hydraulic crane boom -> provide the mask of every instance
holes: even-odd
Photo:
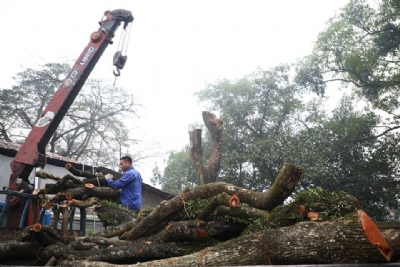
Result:
[[[123,27],[125,30],[129,23],[133,21],[133,17],[130,11],[120,9],[112,11],[105,11],[105,19],[99,22],[100,26],[99,30],[92,33],[90,37],[90,41],[74,64],[72,68],[58,89],[18,152],[10,165],[12,173],[10,177],[10,184],[9,186],[11,190],[18,190],[15,179],[19,178],[23,181],[29,183],[28,177],[35,167],[44,167],[46,163],[45,149],[47,144],[65,115],[96,64],[108,45],[113,43],[112,40],[120,24],[124,23]],[[123,66],[126,60],[126,56],[119,60],[114,58],[114,62],[120,62],[116,65],[118,73]]]

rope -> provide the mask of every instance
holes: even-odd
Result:
[[[190,220],[192,220],[186,209],[185,203],[186,203],[183,198],[182,195],[182,193],[180,193],[180,197],[182,200],[184,205],[184,209],[186,214]]]

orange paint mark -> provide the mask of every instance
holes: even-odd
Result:
[[[239,197],[235,194],[233,194],[228,201],[228,205],[231,207],[238,207],[240,203],[240,201]]]
[[[266,244],[264,244],[264,250],[265,260],[266,264],[271,265],[272,265],[271,261],[268,255],[268,245]]]
[[[303,214],[304,213],[306,209],[305,205],[300,205],[299,208],[299,214]]]
[[[320,215],[316,212],[308,212],[307,214],[308,218],[312,221],[314,221],[318,220],[319,216]]]
[[[393,252],[394,251],[390,248],[385,239],[376,225],[371,219],[364,211],[360,210],[358,210],[358,216],[362,224],[364,232],[371,243],[378,246],[378,248],[387,261],[390,262]]]
[[[90,189],[94,187],[94,185],[90,183],[86,183],[85,186],[85,187]]]

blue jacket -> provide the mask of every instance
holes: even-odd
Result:
[[[116,180],[108,179],[107,181],[109,186],[115,189],[121,189],[120,200],[122,207],[128,207],[132,210],[140,210],[142,206],[142,195],[141,197],[142,189],[142,178],[139,172],[137,171],[131,166],[124,172],[122,177]]]

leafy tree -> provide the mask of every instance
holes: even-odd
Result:
[[[226,80],[220,81],[198,93],[200,99],[209,103],[211,109],[220,111],[224,126],[224,147],[221,171],[219,179],[243,187],[260,191],[266,189],[273,181],[284,162],[290,162],[304,167],[306,171],[300,185],[299,190],[317,186],[330,191],[343,190],[357,197],[361,202],[363,207],[373,218],[382,219],[387,213],[387,208],[397,209],[397,149],[390,146],[400,136],[392,134],[388,137],[377,139],[376,127],[382,123],[382,118],[366,106],[362,109],[354,107],[358,100],[356,97],[345,96],[332,114],[324,111],[323,99],[301,100],[306,96],[300,87],[290,81],[290,68],[286,66],[279,66],[266,71],[259,70],[235,82]]]
[[[334,110],[332,115],[323,117],[318,116],[317,123],[298,134],[299,142],[303,144],[303,152],[298,160],[306,171],[304,178],[301,182],[304,187],[317,186],[330,191],[338,191],[343,190],[359,199],[362,207],[370,216],[380,220],[384,219],[388,212],[388,208],[395,209],[399,208],[397,200],[398,196],[398,159],[399,149],[393,145],[393,141],[399,141],[400,135],[393,133],[382,138],[375,139],[375,126],[382,119],[373,112],[366,110],[355,110],[352,97],[345,96],[338,107]]]
[[[385,112],[388,119],[386,132],[399,128],[399,116],[395,113],[399,107],[400,81],[399,62],[400,26],[398,18],[400,14],[400,6],[399,1],[377,1],[351,0],[341,11],[338,15],[329,20],[327,29],[320,34],[315,44],[312,54],[299,62],[296,79],[299,84],[323,95],[328,85],[333,81],[340,81],[344,85],[351,87],[354,92],[361,96],[376,108]]]
[[[163,175],[157,165],[153,170],[153,177],[151,180],[153,184],[157,183],[161,185],[161,190],[174,194],[178,194],[187,188],[191,188],[198,184],[198,179],[194,167],[193,163],[189,155],[189,148],[187,145],[185,148],[177,152],[173,151],[169,152],[168,160]]]
[[[126,118],[133,119],[136,105],[133,96],[120,88],[114,88],[101,80],[89,79],[79,93],[48,144],[48,151],[93,165],[104,165],[113,166],[122,154],[129,153],[129,147],[137,142],[130,134],[130,129],[126,123]],[[62,80],[70,69],[69,64],[49,63],[43,65],[41,69],[35,69],[29,68],[17,74],[14,79],[17,84],[10,89],[0,89],[0,128],[1,139],[18,143],[23,142],[54,94]]]
[[[259,69],[255,72],[235,82],[227,80],[218,81],[214,84],[209,84],[207,88],[197,93],[200,100],[209,103],[209,110],[217,110],[221,112],[221,118],[224,122],[224,150],[222,158],[222,167],[220,180],[230,182],[240,186],[254,190],[263,190],[273,182],[289,151],[287,150],[288,141],[296,130],[292,126],[297,113],[301,111],[303,107],[301,102],[298,88],[289,80],[290,67],[286,65],[281,65],[266,71]]]

